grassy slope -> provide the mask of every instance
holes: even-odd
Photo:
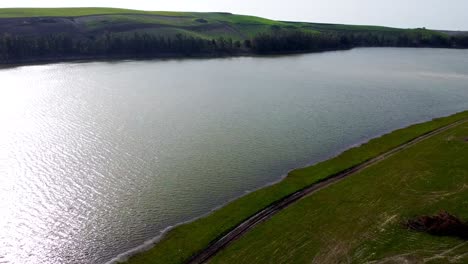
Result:
[[[139,24],[144,25],[138,30],[133,29],[128,31],[128,33],[139,32],[149,32],[154,34],[169,35],[173,35],[181,32],[191,35],[205,38],[230,37],[236,40],[241,40],[252,37],[261,32],[267,32],[274,26],[286,29],[297,29],[313,33],[330,31],[375,32],[384,32],[388,34],[404,31],[406,29],[372,26],[365,26],[292,22],[276,21],[253,16],[237,15],[226,13],[171,12],[159,11],[145,11],[124,9],[106,8],[4,8],[0,10],[0,18],[57,17],[74,17],[91,16],[87,19],[86,24],[91,32],[102,32],[108,30],[112,31],[111,24]],[[148,24],[162,26],[161,28],[155,29],[148,29]],[[204,19],[206,23],[199,23],[198,19]],[[104,19],[101,15],[106,15]],[[432,34],[432,30],[427,33]]]
[[[366,144],[349,150],[334,158],[310,167],[296,170],[290,173],[286,179],[276,185],[270,186],[249,194],[235,201],[207,216],[189,224],[180,226],[169,232],[160,243],[156,244],[152,249],[130,259],[129,263],[181,263],[192,255],[205,247],[212,241],[251,215],[275,201],[285,196],[338,172],[354,166],[427,132],[461,119],[468,118],[468,111],[451,116],[399,130],[370,141]]]
[[[87,8],[4,8],[0,9],[0,18],[28,17],[67,17],[86,16],[90,15],[111,14],[153,14],[157,15],[178,16],[186,14],[182,12],[149,11],[145,11],[125,9],[111,8],[85,7]]]
[[[133,26],[133,29],[126,31],[118,31],[118,33],[126,34],[124,33],[145,32],[160,35],[171,36],[178,33],[205,38],[229,37],[238,40],[242,40],[252,37],[259,32],[265,32],[275,25],[280,27],[291,26],[287,23],[253,16],[237,15],[226,13],[173,12],[159,11],[147,11],[107,8],[5,8],[0,10],[0,18],[12,18],[51,17],[78,17],[89,16],[85,19],[85,24],[90,33],[94,32],[98,34],[107,31],[115,32],[112,27],[114,25],[141,25],[140,28]],[[316,32],[315,30],[306,28],[305,31]],[[148,28],[149,25],[157,26],[157,28]],[[206,20],[200,24],[199,19]]]
[[[420,143],[339,183],[310,196],[280,213],[253,230],[213,259],[211,263],[359,263],[388,260],[386,263],[424,263],[468,263],[468,242],[455,238],[437,237],[404,229],[400,224],[406,219],[422,215],[430,215],[446,210],[459,216],[463,219],[468,219],[468,126],[468,122]]]

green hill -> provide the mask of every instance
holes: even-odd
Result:
[[[453,32],[422,29],[402,29],[385,27],[278,21],[253,16],[239,15],[228,13],[211,13],[148,11],[108,8],[2,8],[0,12],[0,63],[22,63],[44,61],[58,61],[80,59],[134,58],[204,56],[228,56],[244,54],[269,54],[307,52],[365,47],[432,47],[459,48],[468,47],[468,37]]]
[[[125,34],[138,32],[170,36],[180,33],[204,38],[229,37],[236,39],[245,39],[272,26],[284,27],[289,24],[251,16],[234,15],[226,13],[202,13],[180,12],[161,12],[106,8],[63,8],[31,9],[0,9],[0,27],[3,32],[26,35],[34,35],[46,32],[55,33],[61,32],[82,35],[96,35],[106,32],[120,33]]]
[[[146,11],[109,8],[5,8],[0,10],[0,32],[24,35],[35,35],[47,33],[71,33],[81,35],[95,35],[107,32],[127,34],[136,32],[165,35],[174,35],[178,33],[183,33],[188,35],[206,38],[227,37],[235,39],[245,39],[254,37],[257,33],[267,32],[272,29],[299,30],[312,33],[325,32],[379,32],[396,33],[406,31],[402,29],[373,26],[364,26],[276,21],[253,16],[238,15],[227,13],[166,12],[162,11]]]

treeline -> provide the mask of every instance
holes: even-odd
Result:
[[[209,40],[182,35],[177,35],[173,37],[163,37],[147,34],[140,34],[136,33],[130,36],[121,36],[110,34],[106,34],[100,37],[95,37],[87,39],[75,39],[70,36],[62,34],[58,35],[52,35],[34,38],[5,35],[0,37],[0,60],[5,62],[22,60],[48,58],[46,59],[75,57],[115,57],[119,56],[128,57],[170,55],[174,55],[189,56],[194,55],[231,53],[241,48],[241,42],[222,38]]]
[[[255,53],[286,53],[306,51],[310,51],[331,50],[351,47],[350,43],[344,42],[342,38],[336,34],[325,33],[315,34],[298,31],[277,31],[273,34],[269,33],[262,33],[256,36],[252,40],[252,48]]]
[[[0,62],[15,62],[46,59],[51,60],[57,60],[70,58],[115,57],[130,57],[187,56],[217,56],[244,53],[253,53],[262,54],[304,52],[343,49],[355,47],[431,47],[468,48],[468,36],[458,36],[450,37],[440,34],[433,33],[429,34],[423,30],[418,30],[399,33],[341,33],[333,32],[313,33],[291,30],[274,30],[268,33],[261,33],[251,39],[236,42],[231,39],[221,38],[211,40],[178,34],[172,37],[166,37],[136,33],[129,36],[125,36],[107,33],[100,37],[82,38],[77,39],[65,34],[31,37],[4,35],[0,36]]]
[[[428,47],[451,48],[468,48],[468,35],[462,36],[453,36],[451,37],[435,33],[429,33],[424,30],[416,30],[412,31],[393,33],[378,32],[352,33],[340,33],[334,32],[314,34],[297,31],[296,32],[278,31],[274,34],[261,33],[252,39],[252,46],[255,52],[260,53],[280,53],[299,52],[344,49],[356,47]]]

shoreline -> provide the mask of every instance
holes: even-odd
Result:
[[[224,236],[210,244],[209,246],[189,259],[188,263],[195,264],[205,263],[215,256],[221,251],[263,222],[267,221],[277,214],[308,196],[325,189],[343,180],[391,157],[402,151],[411,147],[418,143],[450,129],[458,126],[467,122],[467,119],[462,119],[458,121],[421,135],[397,147],[379,155],[363,163],[332,175],[292,194],[280,200],[275,202],[239,224]]]
[[[188,55],[174,53],[174,54],[145,55],[137,56],[129,55],[107,56],[103,55],[99,56],[74,56],[59,58],[52,57],[24,59],[13,61],[0,61],[0,69],[12,68],[25,66],[44,65],[60,63],[74,63],[109,62],[140,61],[163,60],[182,59],[196,59],[194,60],[203,59],[232,58],[249,57],[266,57],[287,56],[320,53],[351,50],[355,48],[367,48],[365,47],[349,47],[351,48],[327,49],[312,51],[281,52],[271,53],[238,52],[234,53],[211,53]],[[450,50],[455,48],[446,48]]]
[[[386,48],[409,49],[436,49],[459,50],[468,50],[468,48],[450,47],[432,47],[428,46],[414,47],[388,46],[360,46],[358,47],[354,47],[334,49],[327,49],[311,51],[282,52],[268,53],[241,52],[233,53],[210,53],[193,55],[173,54],[147,55],[135,56],[130,55],[112,56],[73,56],[61,58],[50,57],[48,58],[35,58],[12,61],[4,61],[0,62],[0,69],[6,69],[27,66],[33,66],[54,64],[63,63],[81,63],[104,62],[117,62],[134,61],[171,60],[175,59],[186,60],[192,60],[230,58],[240,58],[244,57],[259,58],[263,58],[289,56],[326,53],[331,52],[348,51],[363,48]]]
[[[190,224],[199,220],[210,216],[234,202],[260,190],[279,184],[289,177],[292,172],[303,169],[309,168],[336,158],[350,150],[357,149],[365,145],[374,140],[377,140],[385,136],[401,130],[407,129],[411,127],[428,123],[440,119],[448,118],[460,114],[467,113],[465,111],[439,116],[431,118],[418,120],[391,130],[388,130],[379,134],[349,145],[326,157],[315,162],[309,162],[304,165],[300,165],[289,169],[275,180],[267,183],[257,188],[251,190],[247,190],[242,194],[233,198],[222,204],[211,209],[206,213],[197,217],[168,226],[160,231],[160,234],[147,240],[140,245],[118,255],[104,263],[108,264],[128,263],[131,258],[138,255],[149,251],[160,242],[162,242],[170,232],[178,227]],[[433,132],[434,130],[425,133],[418,136],[421,136]],[[315,182],[318,183],[327,179],[327,178]],[[224,234],[220,234],[220,238],[224,236]]]

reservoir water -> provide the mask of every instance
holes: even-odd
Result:
[[[238,196],[279,179],[290,169],[326,159],[350,147],[382,134],[408,125],[468,109],[468,50],[368,48],[344,51],[292,56],[76,63],[66,63],[6,68],[0,70],[0,263],[105,263],[157,236],[166,228],[202,215]]]

